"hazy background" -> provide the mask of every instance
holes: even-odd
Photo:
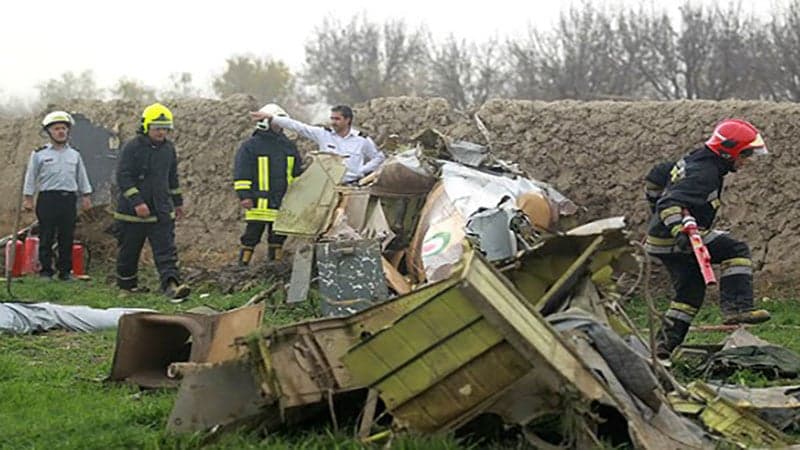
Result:
[[[553,1],[428,2],[411,0],[390,3],[360,0],[335,3],[314,1],[266,2],[235,0],[205,4],[182,2],[135,3],[80,0],[69,2],[42,1],[4,3],[3,24],[0,28],[0,114],[9,115],[40,110],[48,103],[71,97],[146,100],[192,96],[223,97],[239,91],[256,96],[260,101],[279,101],[299,110],[319,103],[357,102],[383,95],[440,95],[462,108],[496,97],[553,99],[704,98],[753,98],[795,101],[800,95],[793,92],[800,79],[800,18],[798,0],[738,2],[703,1],[663,2],[635,0]]]

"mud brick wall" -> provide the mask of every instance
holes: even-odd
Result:
[[[626,215],[637,238],[642,236],[648,208],[643,198],[643,176],[654,162],[676,158],[702,143],[719,119],[727,117],[747,118],[762,130],[771,154],[739,173],[728,175],[718,227],[750,242],[761,287],[791,284],[800,270],[800,252],[796,251],[800,221],[800,208],[794,207],[800,195],[800,148],[800,104],[732,101],[621,102],[538,102],[495,99],[472,111],[455,111],[444,100],[403,97],[378,99],[356,107],[356,125],[381,142],[392,133],[407,137],[426,127],[433,127],[452,137],[490,145],[499,157],[517,162],[532,177],[550,183],[585,209],[580,213],[582,221],[613,215]],[[236,96],[223,100],[191,99],[165,103],[174,111],[176,123],[174,138],[180,157],[179,168],[188,210],[187,219],[179,224],[177,234],[182,260],[212,266],[232,261],[242,228],[237,200],[232,190],[232,158],[239,143],[251,133],[253,125],[246,112],[259,107],[250,96]],[[19,178],[31,150],[45,141],[39,134],[38,116],[0,121],[0,204],[2,233],[9,232],[16,200]],[[57,107],[80,112],[96,123],[116,132],[123,143],[134,134],[143,105],[115,100],[111,102],[77,102]],[[476,125],[476,113],[488,131],[488,141]],[[299,140],[301,150],[313,150],[315,145]]]

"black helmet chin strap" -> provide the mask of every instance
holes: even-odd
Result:
[[[50,140],[60,145],[65,145],[69,140],[70,135],[71,131],[71,127],[69,123],[65,122],[53,122],[43,129]],[[63,123],[67,125],[67,133],[66,138],[62,141],[57,141],[53,136],[50,130],[50,127],[59,123]]]

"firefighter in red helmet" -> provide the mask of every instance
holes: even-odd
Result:
[[[660,163],[653,168],[647,177],[647,196],[653,208],[646,244],[647,253],[659,258],[669,272],[675,294],[657,336],[657,357],[665,359],[683,342],[694,317],[703,303],[706,285],[690,246],[685,224],[697,223],[714,264],[719,264],[720,306],[725,324],[758,323],[769,320],[770,316],[767,311],[754,308],[752,281],[752,262],[748,245],[723,232],[711,228],[720,205],[724,176],[731,172],[735,172],[748,164],[754,156],[767,154],[767,148],[758,129],[748,122],[740,119],[726,119],[718,124],[704,146],[691,152],[673,164]]]

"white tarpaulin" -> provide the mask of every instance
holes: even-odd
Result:
[[[123,308],[98,309],[85,306],[61,305],[48,303],[0,303],[0,333],[25,334],[59,329],[68,331],[91,332],[107,329],[116,328],[120,317],[125,314],[141,312],[155,312],[149,309]]]

